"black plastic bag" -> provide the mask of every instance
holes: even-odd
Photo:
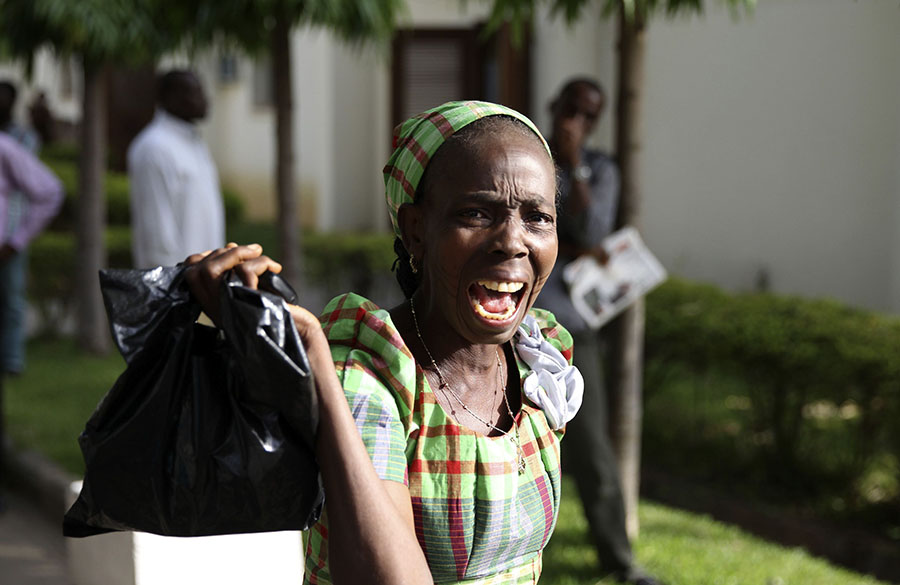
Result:
[[[307,529],[319,518],[324,498],[314,451],[318,414],[313,378],[304,348],[281,296],[244,287],[234,277],[221,286],[222,330],[195,323],[201,309],[189,295],[182,266],[140,270],[110,270],[101,272],[101,285],[114,339],[128,366],[94,412],[79,439],[87,468],[81,494],[64,518],[63,534],[78,537],[120,530],[134,530],[170,536],[197,536],[250,532]]]

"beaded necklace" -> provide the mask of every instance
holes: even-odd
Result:
[[[438,388],[450,394],[468,414],[486,426],[506,437],[516,446],[518,457],[517,466],[519,474],[523,474],[526,468],[524,452],[521,446],[519,434],[514,415],[511,409],[502,375],[502,364],[498,350],[496,355],[498,366],[498,382],[503,395],[505,405],[512,421],[512,427],[515,431],[514,442],[508,430],[504,431],[475,413],[461,398],[453,388],[447,382],[430,351],[425,343],[419,327],[417,317],[412,298],[410,298],[410,309],[413,321],[418,338],[430,360],[433,367],[438,376],[440,384]]]

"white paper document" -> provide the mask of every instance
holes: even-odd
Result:
[[[563,277],[568,286],[574,307],[592,328],[599,328],[639,298],[666,279],[667,272],[646,246],[635,228],[626,227],[604,238],[602,245],[609,255],[607,265],[601,265],[593,256],[585,255],[571,262],[564,268]]]

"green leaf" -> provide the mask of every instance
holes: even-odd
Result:
[[[593,0],[516,0],[492,0],[489,27],[494,30],[507,21],[517,27],[528,23],[541,5],[549,5],[551,16],[556,17],[561,15],[568,25],[572,25],[584,16],[584,12]],[[601,15],[606,19],[622,10],[628,19],[633,20],[637,18],[644,22],[652,15],[662,12],[669,18],[684,15],[701,14],[709,3],[702,0],[595,0],[601,4]],[[736,15],[743,11],[752,12],[757,0],[717,0],[722,4],[727,5]]]

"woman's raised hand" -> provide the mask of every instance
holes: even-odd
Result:
[[[233,271],[241,280],[246,287],[257,288],[259,276],[268,270],[278,274],[283,267],[277,262],[262,254],[263,250],[259,244],[241,245],[231,242],[223,248],[191,255],[184,261],[188,267],[185,277],[192,294],[201,306],[204,312],[218,325],[220,314],[219,300],[221,280],[228,271]]]

